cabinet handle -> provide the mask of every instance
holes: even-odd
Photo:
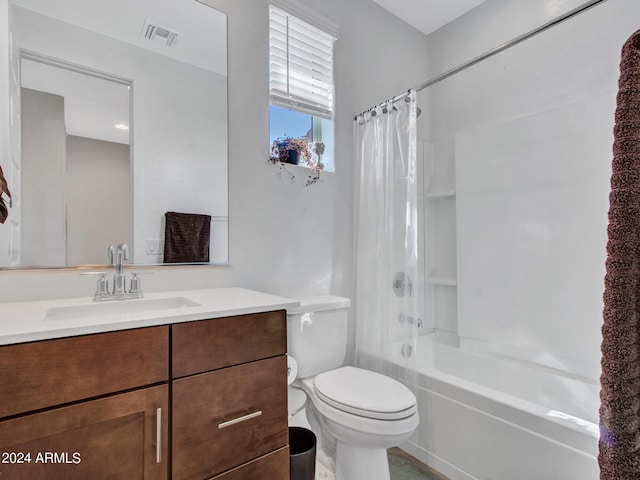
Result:
[[[156,463],[161,463],[162,443],[162,408],[157,408],[156,413]]]
[[[219,424],[217,428],[221,429],[255,418],[262,415],[262,411],[258,411],[233,419]]]

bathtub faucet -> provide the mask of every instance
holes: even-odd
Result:
[[[398,319],[399,323],[404,324],[414,325],[418,328],[422,328],[423,326],[423,322],[420,318],[416,318],[409,316],[408,316],[403,313],[398,314]]]

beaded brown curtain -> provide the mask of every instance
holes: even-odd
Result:
[[[622,50],[615,122],[604,299],[604,322],[603,327],[599,458],[600,480],[640,480],[640,474],[640,30],[629,38]]]

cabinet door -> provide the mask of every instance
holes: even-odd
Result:
[[[286,365],[286,356],[281,356],[244,364],[173,381],[173,410],[172,425],[173,459],[172,468],[174,480],[203,480],[283,447],[288,444]]]
[[[161,385],[17,418],[0,422],[0,478],[15,480],[78,480],[97,479],[124,480],[167,480],[168,470],[168,410],[168,385]]]
[[[248,463],[209,479],[213,480],[289,480],[289,448],[285,447]]]

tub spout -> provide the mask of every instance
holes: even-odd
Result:
[[[399,323],[404,324],[414,325],[418,328],[422,328],[423,326],[423,322],[420,318],[416,318],[409,316],[408,316],[403,313],[398,314],[398,319]]]

